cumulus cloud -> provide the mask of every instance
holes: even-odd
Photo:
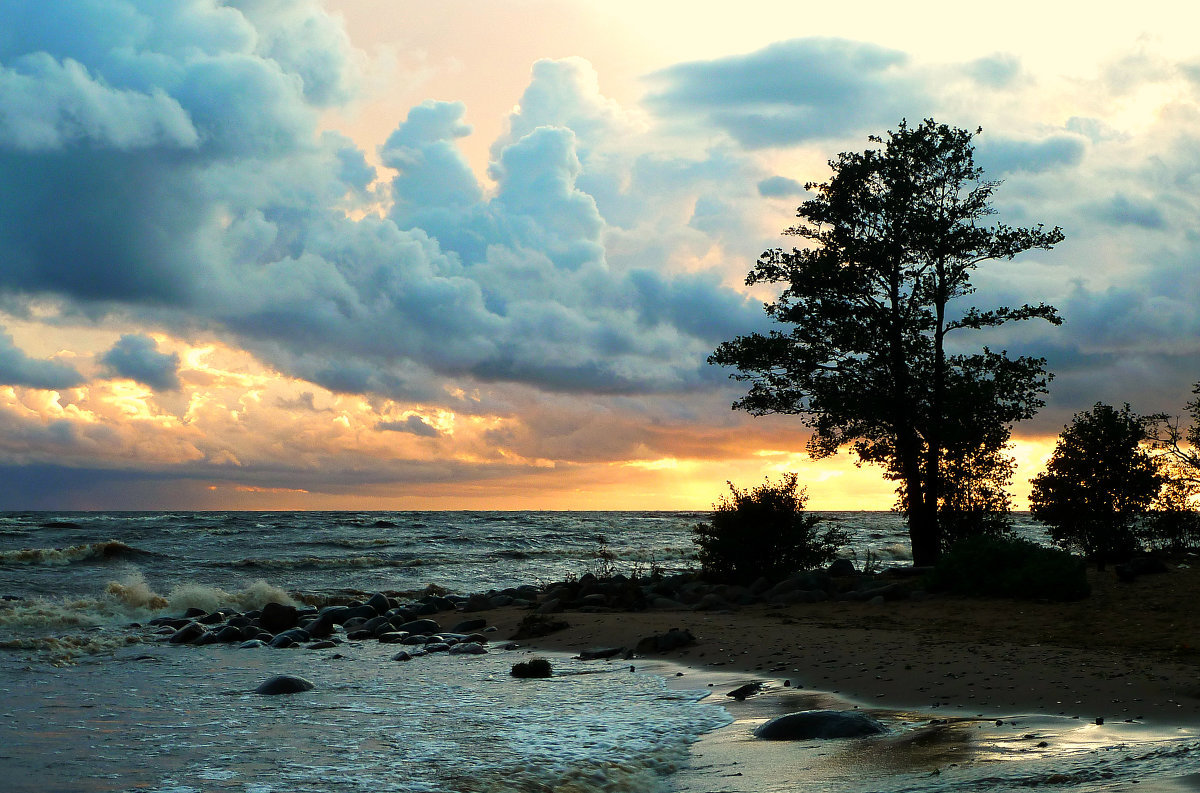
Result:
[[[124,334],[117,343],[101,357],[100,361],[113,376],[133,380],[160,391],[176,390],[181,386],[178,374],[180,359],[178,353],[167,354],[158,351],[156,341],[148,336],[136,334]]]
[[[0,332],[0,384],[20,386],[41,389],[60,389],[71,388],[82,384],[84,379],[77,370],[67,364],[52,360],[42,360],[30,358],[16,346],[12,337],[9,333]]]
[[[924,85],[907,69],[908,55],[897,50],[843,39],[809,38],[776,43],[750,54],[674,65],[652,76],[663,87],[652,93],[647,102],[663,117],[698,117],[725,131],[741,144],[750,148],[792,145],[815,139],[840,137],[861,129],[875,130],[904,116],[919,117],[928,113],[930,98]]]

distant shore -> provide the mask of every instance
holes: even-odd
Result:
[[[1129,719],[1166,724],[1200,724],[1200,610],[1200,566],[1180,558],[1166,574],[1145,576],[1130,583],[1118,582],[1112,572],[1089,571],[1093,592],[1086,600],[1066,604],[941,596],[919,601],[794,603],[783,606],[757,604],[727,611],[565,612],[555,615],[570,627],[525,643],[537,649],[570,652],[635,645],[641,638],[684,627],[692,632],[696,643],[660,656],[702,670],[797,687],[837,693],[860,704],[943,712],[948,716],[1036,713],[1113,721]],[[509,608],[488,612],[487,617],[508,638],[529,611]]]

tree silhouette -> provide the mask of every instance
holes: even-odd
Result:
[[[807,248],[766,251],[746,278],[746,284],[779,283],[786,285],[776,302],[765,305],[769,315],[791,329],[738,337],[719,346],[709,361],[738,369],[731,377],[752,383],[748,394],[733,405],[756,415],[775,413],[801,414],[814,430],[808,450],[820,458],[849,443],[861,461],[882,464],[888,477],[900,482],[901,505],[907,516],[915,565],[932,564],[941,552],[942,534],[939,519],[946,456],[1002,450],[1008,440],[1011,423],[1034,415],[1049,380],[1042,358],[1011,357],[984,347],[975,353],[950,353],[946,345],[949,335],[1036,317],[1060,324],[1056,311],[1045,304],[983,310],[958,304],[975,290],[969,277],[985,260],[1008,259],[1033,248],[1049,249],[1064,237],[1059,229],[983,226],[997,182],[984,180],[982,169],[974,164],[972,133],[927,120],[911,128],[904,122],[886,138],[870,137],[883,148],[841,154],[829,163],[834,175],[827,183],[805,185],[817,194],[797,209],[801,223],[784,231],[805,241]]]
[[[1120,410],[1098,402],[1091,410],[1077,414],[1061,434],[1045,471],[1033,479],[1029,507],[1034,518],[1048,525],[1049,534],[1056,543],[1067,548],[1077,548],[1102,569],[1108,560],[1127,556],[1140,547],[1139,525],[1166,480],[1153,457],[1142,445],[1155,418],[1136,415],[1127,404]]]

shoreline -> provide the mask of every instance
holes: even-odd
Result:
[[[1167,588],[1159,595],[1173,599],[1180,589],[1151,579],[1115,587],[1097,580],[1092,598],[1076,603],[1057,604],[944,597],[873,604],[858,602],[746,606],[730,611],[561,612],[553,615],[570,626],[540,638],[517,641],[531,652],[567,653],[635,645],[641,638],[684,627],[695,635],[695,644],[674,651],[635,657],[628,662],[666,679],[668,687],[712,692],[702,702],[723,706],[732,723],[700,736],[690,749],[691,762],[675,774],[671,783],[679,793],[741,793],[843,785],[856,774],[907,774],[950,782],[986,767],[1010,774],[1033,772],[1014,787],[1088,779],[1060,774],[1079,754],[1131,742],[1200,736],[1200,664],[1195,653],[1164,648],[1173,632],[1198,638],[1196,616],[1158,611],[1161,619],[1141,621],[1138,614],[1108,614],[1109,630],[1099,630],[1087,615],[1126,599],[1154,612],[1159,601],[1140,589]],[[782,713],[818,709],[863,709],[904,728],[877,742],[824,743],[824,747],[753,739],[755,725]],[[1175,776],[1137,780],[1137,791],[1171,793],[1200,789],[1196,779]],[[501,637],[511,637],[528,610],[503,607],[486,613]],[[765,682],[764,693],[739,701],[724,695],[741,684]],[[1172,584],[1200,585],[1200,577],[1185,568]]]
[[[1186,606],[1200,600],[1200,567],[1182,566],[1168,573],[1121,584],[1109,573],[1089,571],[1094,593],[1082,601],[1055,603],[941,596],[916,601],[755,604],[729,610],[565,611],[552,615],[569,623],[568,628],[523,643],[535,649],[574,653],[602,648],[633,647],[640,639],[676,628],[690,629],[697,640],[693,645],[653,656],[710,673],[733,672],[748,679],[788,679],[792,687],[827,691],[861,703],[971,715],[1022,711],[1110,721],[1134,720],[1176,724],[1200,724],[1200,612]],[[507,640],[530,610],[507,607],[481,613]]]

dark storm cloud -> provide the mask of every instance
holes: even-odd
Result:
[[[74,368],[66,364],[50,360],[40,360],[31,358],[18,348],[9,334],[0,331],[0,384],[45,389],[63,389],[81,385],[85,380]]]
[[[158,391],[177,390],[180,386],[178,371],[180,360],[178,354],[166,354],[158,351],[156,341],[149,337],[137,334],[124,334],[118,342],[99,359],[113,376],[130,379],[148,386]]]
[[[827,38],[809,38],[776,43],[750,54],[674,65],[651,76],[664,87],[651,94],[647,102],[663,117],[699,116],[722,129],[747,148],[791,145],[814,139],[837,137],[863,129],[876,130],[906,116],[919,117],[928,111],[929,95],[917,77],[905,68],[909,59],[904,53],[867,43]]]

